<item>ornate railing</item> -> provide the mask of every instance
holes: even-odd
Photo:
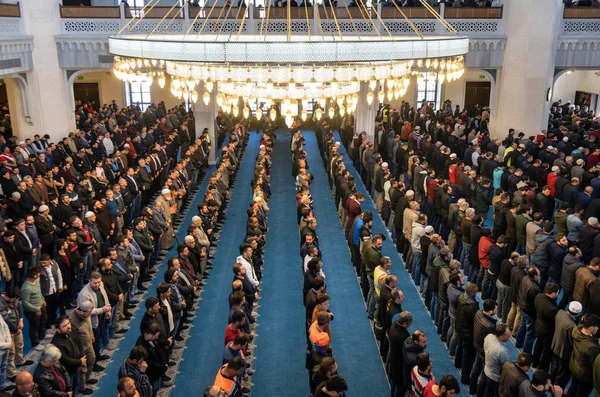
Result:
[[[335,33],[338,29],[343,33],[373,34],[377,31],[385,32],[383,23],[391,33],[411,35],[415,34],[413,30],[402,14],[411,20],[418,30],[424,34],[445,34],[449,33],[430,11],[422,7],[411,7],[401,8],[402,13],[394,6],[383,6],[379,2],[376,9],[365,10],[355,7],[318,8],[318,12],[312,7],[291,8],[289,29],[293,33],[306,31],[309,24],[312,33]],[[238,31],[245,10],[234,7],[208,7],[202,8],[185,6],[183,10],[159,7],[144,11],[144,19],[138,23],[131,33],[148,33],[154,29],[158,19],[165,19],[155,32],[180,33],[188,31],[196,33],[205,22],[205,29],[227,32]],[[91,7],[61,6],[62,34],[97,34],[116,33],[141,11],[122,7]],[[504,34],[504,7],[490,8],[449,8],[442,6],[434,9],[440,14],[462,34],[475,35]],[[287,8],[273,7],[269,9],[252,7],[244,19],[243,33],[258,33],[262,28],[270,33],[284,33],[288,31],[288,12]],[[227,14],[227,21],[222,21]]]

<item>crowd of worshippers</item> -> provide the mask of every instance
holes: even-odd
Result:
[[[210,175],[203,200],[198,206],[198,215],[193,217],[183,243],[177,246],[177,256],[168,259],[164,279],[157,287],[155,296],[148,297],[144,302],[145,310],[140,326],[140,333],[135,346],[121,366],[119,372],[119,380],[131,378],[140,397],[156,396],[159,389],[171,387],[175,383],[166,371],[177,364],[172,355],[174,351],[183,349],[185,337],[180,333],[188,328],[194,317],[194,302],[200,297],[200,290],[211,269],[212,250],[216,247],[230,197],[230,190],[234,183],[247,140],[247,131],[244,125],[237,125],[223,149],[215,173]]]
[[[268,202],[271,192],[270,188],[271,156],[273,149],[273,140],[272,129],[267,127],[266,132],[261,136],[259,151],[255,160],[253,178],[251,183],[252,193],[252,198],[247,211],[247,220],[245,237],[239,247],[239,253],[232,267],[233,273],[232,290],[228,297],[229,308],[224,335],[224,350],[221,363],[212,385],[207,388],[204,393],[205,397],[231,396],[238,397],[250,393],[251,377],[254,373],[252,366],[252,354],[256,325],[256,310],[262,276],[262,267],[268,227],[267,222],[267,216],[269,211]]]
[[[57,144],[39,136],[16,143],[14,137],[8,139],[0,159],[4,167],[1,182],[4,195],[0,217],[2,232],[0,263],[5,288],[0,299],[0,390],[12,390],[16,396],[36,395],[47,396],[93,393],[88,386],[98,382],[91,375],[105,370],[98,362],[108,359],[127,330],[126,323],[132,316],[129,310],[140,303],[135,297],[148,290],[144,285],[156,271],[159,262],[174,242],[173,226],[179,224],[178,212],[192,196],[207,165],[210,143],[206,131],[196,140],[193,128],[193,116],[180,107],[167,112],[162,105],[149,107],[144,113],[134,106],[119,111],[115,104],[95,110],[88,104],[77,107],[77,124],[83,128]],[[40,362],[30,373],[17,371],[17,367],[30,366],[33,362],[24,358],[23,317],[27,320],[31,346],[42,353]],[[204,275],[198,266],[192,269],[197,279],[187,279],[199,286]],[[207,192],[207,202],[216,212],[215,193]],[[231,163],[230,158],[224,158],[218,171],[227,170]],[[236,143],[231,143],[223,153],[234,151]],[[176,325],[170,310],[169,324]],[[163,284],[158,296],[166,296]],[[54,334],[48,344],[47,331]],[[105,122],[116,118],[117,124]],[[221,193],[228,188],[219,186]],[[218,172],[213,175],[217,184]]]
[[[317,232],[317,222],[312,206],[312,199],[310,191],[312,176],[307,170],[309,166],[304,149],[304,139],[299,124],[293,124],[290,147],[292,154],[292,174],[295,183],[297,204],[297,219],[299,226],[300,245],[299,250],[301,261],[303,280],[302,300],[305,307],[305,325],[307,345],[306,356],[306,368],[308,372],[310,391],[312,396],[343,396],[348,388],[347,383],[344,378],[337,373],[337,365],[333,355],[333,350],[331,338],[331,323],[334,319],[334,315],[330,309],[330,297],[327,293],[326,277],[323,267],[322,257]]]
[[[426,335],[421,331],[399,333],[399,326],[410,324],[408,319],[392,321],[381,315],[382,307],[395,314],[402,297],[381,302],[381,285],[393,288],[398,282],[391,277],[378,278],[374,270],[381,266],[380,275],[389,270],[391,262],[381,254],[382,235],[371,236],[372,216],[381,216],[429,312],[439,334],[471,394],[481,396],[507,396],[518,389],[503,373],[517,374],[523,395],[529,395],[534,381],[549,384],[536,390],[560,394],[570,381],[569,396],[587,396],[595,384],[600,390],[600,349],[594,336],[600,324],[600,226],[598,220],[600,213],[600,124],[593,119],[586,108],[554,104],[548,130],[528,137],[511,129],[500,140],[489,136],[489,108],[455,109],[447,101],[437,112],[430,103],[416,109],[404,101],[398,111],[385,105],[379,109],[374,142],[368,142],[365,133],[342,130],[340,134],[356,169],[372,197],[379,215],[360,209],[364,196],[357,188],[326,120],[317,125],[332,185],[353,258],[367,302],[367,317],[374,319],[374,328],[381,341],[381,353],[387,361],[393,396],[415,387],[412,358],[426,349]],[[511,337],[523,355],[509,358],[507,344]],[[523,386],[530,367],[541,371]],[[484,227],[491,214],[492,228]]]

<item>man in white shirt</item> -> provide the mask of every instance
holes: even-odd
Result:
[[[48,254],[43,254],[41,257],[41,262],[40,287],[46,301],[48,314],[46,326],[47,328],[55,323],[59,304],[59,295],[63,290],[63,281],[61,272],[56,261],[52,260]]]
[[[246,270],[246,277],[255,289],[259,284],[252,263],[252,247],[248,244],[245,243],[240,246],[240,253],[241,255],[236,258],[236,262],[241,264]]]

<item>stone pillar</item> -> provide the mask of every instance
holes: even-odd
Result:
[[[368,93],[370,92],[368,82],[361,82],[360,84],[359,99],[355,115],[355,132],[359,132],[366,131],[367,141],[373,142],[374,140],[375,119],[379,105],[377,94],[379,88],[378,86],[374,92],[374,99],[372,104],[368,105],[366,98]]]
[[[74,104],[69,102],[68,90],[73,90],[68,84],[65,72],[60,68],[55,36],[60,33],[60,27],[59,0],[30,0],[20,2],[22,17],[26,34],[33,36],[33,62],[35,69],[27,73],[27,83],[31,108],[31,120],[36,133],[41,135],[48,134],[54,143],[75,129]]]
[[[215,122],[218,110],[218,107],[216,99],[217,91],[217,85],[215,82],[212,93],[210,93],[210,102],[206,106],[203,99],[203,95],[205,91],[204,83],[200,83],[196,88],[199,94],[198,100],[196,104],[193,104],[193,109],[195,120],[196,135],[200,136],[205,127],[209,129],[209,134],[212,146],[209,156],[209,164],[215,164],[216,160],[217,141],[216,128],[216,122]]]
[[[549,104],[546,98],[546,91],[552,86],[559,30],[563,7],[561,0],[530,0],[526,1],[512,1],[505,5],[507,14],[506,25],[507,44],[504,53],[504,64],[498,75],[498,109],[495,122],[491,127],[492,134],[502,138],[507,135],[509,128],[515,128],[518,132],[523,131],[526,136],[534,135],[542,129],[546,129]]]

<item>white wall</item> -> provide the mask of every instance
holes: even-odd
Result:
[[[83,73],[75,78],[74,83],[98,83],[100,96],[100,105],[108,104],[115,100],[118,105],[121,106],[126,102],[124,84],[119,80],[110,72],[106,72],[95,72]]]
[[[441,92],[441,97],[439,101],[440,105],[446,100],[449,99],[453,102],[453,107],[458,104],[462,109],[464,105],[466,86],[466,82],[479,82],[490,81],[489,77],[485,74],[475,70],[466,70],[461,79],[443,84]],[[400,107],[402,100],[407,101],[413,106],[416,104],[417,90],[417,86],[416,79],[413,78],[405,95],[402,97],[388,101],[386,96],[384,103],[390,103],[392,109]]]
[[[563,103],[567,101],[574,102],[576,91],[583,91],[596,94],[600,94],[600,76],[596,76],[595,71],[581,70],[576,70],[569,74],[565,73],[563,74],[555,81],[553,89],[552,102],[562,99]]]
[[[442,94],[442,102],[448,99],[452,101],[453,108],[457,105],[459,105],[461,109],[464,108],[465,101],[466,85],[467,82],[483,82],[490,81],[489,77],[485,74],[475,70],[465,70],[465,72],[461,78],[461,79],[453,81],[449,83],[444,83]]]
[[[100,98],[101,104],[108,104],[114,99],[118,105],[122,106],[126,104],[127,99],[126,95],[125,84],[116,78],[112,72],[91,72],[82,74],[75,79],[74,83],[99,83]],[[152,102],[157,103],[164,100],[167,109],[179,105],[182,101],[173,96],[170,91],[170,81],[166,82],[165,87],[161,89],[155,80],[151,87],[151,98]]]
[[[167,79],[165,86],[162,90],[155,80],[151,87],[151,97],[153,102],[157,103],[163,100],[167,109],[174,107],[178,105],[184,101],[181,100],[172,95],[170,91],[170,81],[171,80]],[[203,92],[198,91],[200,99]]]

